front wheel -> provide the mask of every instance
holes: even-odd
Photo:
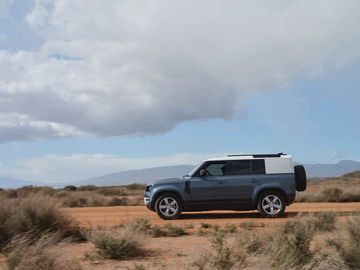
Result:
[[[259,196],[257,207],[262,216],[268,218],[276,218],[281,216],[285,210],[286,204],[285,198],[284,197],[281,193],[274,191],[267,191],[263,193]]]
[[[159,196],[160,197],[156,200],[155,207],[155,211],[157,212],[158,216],[164,219],[168,220],[175,219],[181,214],[182,210],[182,206],[180,198],[174,194],[170,193],[166,193]]]

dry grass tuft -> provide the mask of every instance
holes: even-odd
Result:
[[[125,228],[120,228],[114,231],[93,231],[90,235],[89,239],[94,245],[98,254],[105,259],[111,259],[120,260],[129,258],[139,256],[143,253],[140,247],[143,236],[142,234],[129,229],[124,227]]]
[[[64,258],[64,254],[56,248],[67,243],[63,240],[61,240],[61,235],[55,233],[42,235],[39,239],[36,235],[29,233],[27,234],[21,235],[14,237],[12,241],[7,246],[5,250],[7,251],[6,256],[6,262],[9,270],[61,270],[65,269],[70,270],[80,270],[81,268],[77,261]]]
[[[45,232],[56,232],[65,237],[71,236],[77,238],[83,238],[79,228],[74,225],[72,220],[62,212],[57,202],[53,198],[42,195],[38,195],[36,196],[9,200],[3,197],[0,197],[0,248],[4,247],[8,241],[17,235],[30,232],[34,235],[38,235],[39,237]]]

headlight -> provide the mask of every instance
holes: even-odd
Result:
[[[146,192],[150,191],[152,186],[153,185],[148,185],[150,186],[146,186]]]

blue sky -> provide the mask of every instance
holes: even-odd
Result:
[[[288,4],[284,1],[276,1],[281,12],[259,2],[239,1],[213,9],[215,1],[205,8],[200,2],[192,7],[193,16],[185,21],[181,14],[190,10],[179,1],[175,1],[173,6],[160,1],[157,5],[144,1],[134,4],[129,1],[109,1],[108,6],[102,6],[96,1],[89,1],[86,10],[88,17],[81,13],[81,5],[71,5],[71,1],[3,1],[0,6],[0,82],[0,177],[15,178],[42,182],[79,180],[123,170],[175,164],[194,164],[207,157],[229,153],[270,153],[283,152],[291,154],[296,161],[307,163],[334,163],[342,159],[360,160],[360,128],[358,124],[360,112],[360,38],[357,32],[360,20],[355,17],[360,6],[356,1],[330,1],[328,10],[322,10],[323,1]],[[226,24],[212,24],[214,19],[230,19]],[[231,11],[237,8],[245,11],[241,18]],[[233,30],[228,24],[235,24],[237,31]],[[169,16],[176,11],[180,16]],[[160,17],[155,14],[169,14]]]

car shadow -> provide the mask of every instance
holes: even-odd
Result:
[[[258,212],[244,213],[236,213],[238,212],[232,213],[208,213],[201,212],[197,213],[182,213],[178,219],[186,220],[195,219],[193,220],[200,219],[240,219],[245,218],[243,219],[256,218],[263,218]],[[295,212],[288,212],[290,213],[285,213],[280,217],[282,218],[293,217],[297,215],[299,213]]]
[[[194,212],[191,212],[187,213],[182,213],[178,219],[184,220],[209,219],[250,219],[248,218],[255,219],[259,219],[264,218],[257,212],[248,212],[242,213],[244,212],[224,213]],[[294,217],[300,214],[304,216],[319,213],[321,212],[284,212],[280,218],[285,218]],[[336,212],[337,215],[342,216],[350,216],[356,214],[356,212]]]

